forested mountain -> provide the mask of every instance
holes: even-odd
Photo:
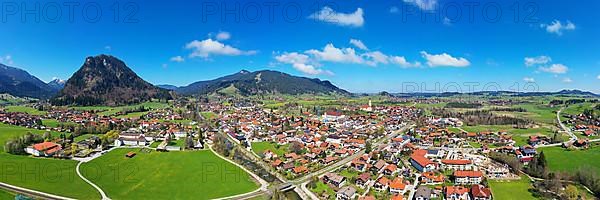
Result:
[[[142,102],[154,99],[168,99],[172,98],[168,90],[159,88],[143,80],[122,61],[110,55],[100,55],[86,58],[84,63],[81,68],[68,79],[64,87],[52,101],[53,104],[62,105],[68,105],[72,104],[79,105],[119,105]]]

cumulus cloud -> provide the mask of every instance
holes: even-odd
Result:
[[[563,34],[564,31],[568,31],[575,30],[576,28],[575,24],[567,20],[565,24],[564,24],[557,20],[555,20],[549,24],[541,24],[540,26],[545,29],[548,33],[551,33],[559,35],[559,36]]]
[[[297,70],[303,73],[311,75],[322,75],[320,74],[329,75],[334,75],[331,71],[319,69],[318,67],[311,63],[309,56],[307,55],[295,52],[290,52],[292,53],[285,53],[275,57],[275,59],[279,62],[283,63],[290,64]]]
[[[563,78],[562,81],[564,83],[571,83],[574,81],[570,78],[566,77],[567,78]]]
[[[193,51],[189,56],[191,58],[197,57],[206,58],[210,57],[212,55],[224,55],[229,56],[248,55],[252,55],[257,53],[253,50],[249,51],[246,51],[227,45],[215,40],[209,38],[201,41],[195,40],[190,42],[186,44],[185,48]]]
[[[435,9],[437,5],[437,0],[404,0],[405,3],[408,3],[416,6],[422,10],[426,10],[430,11]]]
[[[363,26],[364,23],[363,12],[362,8],[357,8],[355,12],[346,14],[347,13],[340,13],[335,11],[331,8],[326,6],[319,11],[310,15],[309,18],[316,20],[330,23],[342,26],[359,27]]]
[[[275,60],[279,63],[290,64],[296,69],[306,74],[315,75],[324,74],[329,75],[333,75],[333,72],[320,69],[324,62],[333,63],[353,64],[369,66],[377,66],[381,64],[386,65],[396,65],[404,68],[409,67],[417,67],[421,66],[421,62],[416,62],[412,63],[408,61],[403,56],[389,55],[379,51],[369,51],[363,43],[364,49],[359,49],[360,53],[353,48],[339,48],[330,43],[325,45],[321,50],[312,49],[299,53],[297,52],[285,53],[275,56]],[[351,40],[351,44],[352,44],[358,47],[363,42],[357,43],[361,40]]]
[[[535,79],[530,77],[525,77],[524,76],[523,81],[530,83],[536,82],[535,81]]]
[[[540,72],[541,71],[556,74],[563,74],[567,72],[568,71],[568,67],[562,64],[552,64],[552,65],[544,67],[545,66],[539,67]]]
[[[368,50],[367,46],[360,40],[354,39],[350,39],[350,44],[351,44],[358,48],[362,50]]]
[[[600,80],[600,75],[598,75],[597,78],[598,79]]]
[[[173,56],[175,57],[171,57],[170,60],[170,61],[175,62],[183,62],[186,60],[181,56]]]
[[[229,32],[223,31],[219,31],[216,36],[216,39],[220,41],[222,41],[227,40],[231,38],[231,34]]]
[[[443,66],[456,67],[466,67],[470,65],[470,63],[467,59],[460,57],[457,58],[450,55],[446,53],[438,54],[430,54],[424,51],[420,52],[423,58],[427,60],[427,64],[431,67]]]
[[[333,44],[329,43],[321,50],[317,50],[313,49],[305,51],[305,53],[315,56],[318,60],[325,61],[343,63],[364,63],[364,59],[360,56],[356,54],[356,51],[352,48],[336,48]]]
[[[526,66],[530,66],[542,64],[546,64],[552,61],[551,57],[545,56],[538,56],[536,57],[526,57],[524,58],[524,62]]]

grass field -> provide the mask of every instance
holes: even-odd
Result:
[[[572,172],[584,166],[590,167],[595,170],[597,174],[600,174],[600,154],[600,147],[597,143],[588,149],[582,150],[568,150],[558,147],[552,147],[542,148],[538,149],[538,152],[543,151],[550,169],[550,170],[555,171]]]
[[[1,190],[0,188],[0,200],[14,200],[15,196],[14,194],[7,192],[9,191]]]
[[[43,119],[42,122],[44,126],[49,127],[55,128],[60,126],[61,124],[66,125],[70,125],[74,126],[77,125],[76,123],[72,122],[59,122],[58,120],[54,119]]]
[[[519,117],[527,118],[532,120],[538,122],[549,124],[554,124],[556,119],[556,113],[559,109],[559,107],[551,107],[546,105],[536,104],[519,104],[521,105],[516,105],[511,107],[518,108],[523,108],[527,110],[527,112],[511,112],[512,115]]]
[[[468,132],[475,132],[490,131],[494,132],[501,131],[506,131],[511,134],[512,134],[513,138],[517,145],[523,145],[527,144],[527,140],[529,136],[534,135],[539,135],[537,134],[545,135],[551,137],[555,134],[553,132],[551,129],[542,127],[540,128],[520,129],[516,129],[509,125],[480,125],[476,126],[466,126],[460,127]]]
[[[135,112],[129,113],[125,115],[121,115],[115,117],[119,118],[140,118],[140,117],[145,115],[148,114],[149,111],[144,111],[146,112]]]
[[[73,198],[84,199],[100,199],[100,194],[93,188],[78,177],[76,173],[76,168],[77,162],[70,160],[45,159],[41,158],[35,158],[24,156],[11,155],[6,153],[0,153],[0,163],[2,163],[2,167],[0,170],[0,182],[2,182],[30,189],[38,190],[44,192]]]
[[[44,111],[40,111],[36,109],[31,107],[21,106],[8,106],[5,108],[6,112],[18,112],[27,113],[33,115],[44,115],[48,112]]]
[[[322,195],[324,192],[328,194],[331,197],[328,199],[335,199],[336,195],[334,190],[327,185],[321,181],[317,181],[316,186],[315,188],[310,188],[308,189],[317,195],[317,196],[321,197],[321,193]]]
[[[288,148],[289,145],[280,145],[278,149],[276,143],[268,142],[253,142],[252,145],[252,149],[256,154],[261,155],[264,151],[269,150],[273,151],[275,153],[280,157],[281,157],[287,152]]]
[[[523,175],[520,180],[516,181],[489,181],[489,186],[491,187],[494,199],[511,200],[526,200],[530,199],[535,200],[536,198],[527,190],[532,187],[528,178]]]
[[[102,110],[104,111],[98,113],[99,115],[110,116],[116,115],[119,112],[128,109],[133,109],[138,108],[142,106],[145,108],[150,109],[158,109],[165,108],[169,107],[169,104],[165,103],[157,102],[144,102],[146,103],[142,103],[133,105],[124,106],[112,107],[107,107],[103,106],[99,107],[95,106],[91,107],[78,107],[78,109],[90,109],[94,110],[99,109],[97,110]],[[136,115],[138,114],[133,114]]]
[[[116,149],[82,166],[82,173],[89,179],[101,187],[111,199],[211,199],[249,192],[258,188],[257,184],[243,170],[228,162],[219,158],[210,151],[162,152],[153,151],[145,154],[138,149]],[[137,155],[132,158],[127,158],[123,155],[133,150]]]
[[[74,138],[74,142],[79,142],[85,140],[94,136],[93,134],[83,134],[85,135],[81,135]]]
[[[4,152],[4,146],[6,142],[6,141],[18,136],[24,135],[29,132],[36,134],[42,134],[46,132],[47,131],[42,130],[30,129],[22,127],[10,125],[2,123],[0,123],[0,152]],[[51,132],[54,137],[60,136],[60,132]]]

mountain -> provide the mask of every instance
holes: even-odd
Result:
[[[157,87],[169,90],[175,90],[179,87],[172,85],[166,84],[162,84],[160,85],[156,85],[156,87]]]
[[[56,90],[57,91],[58,91],[64,88],[66,81],[67,80],[64,80],[56,78],[51,81],[47,83],[48,86]]]
[[[49,98],[56,94],[58,90],[51,87],[36,77],[21,69],[0,64],[0,93],[7,93],[19,97],[31,97],[40,99],[44,99]]]
[[[92,57],[87,57],[84,63],[80,69],[74,73],[72,77],[67,80],[64,87],[52,101],[53,104],[62,105],[68,105],[72,104],[79,105],[107,105],[111,106],[142,102],[154,99],[168,99],[172,98],[169,91],[156,87],[142,79],[134,72],[122,61],[110,55],[100,55]]]
[[[215,92],[224,93],[234,92],[243,95],[266,94],[289,94],[293,95],[298,94],[334,94],[349,95],[350,93],[337,87],[328,81],[324,81],[314,78],[314,79],[289,75],[278,71],[266,70],[252,72],[244,70],[237,73],[211,80],[205,81],[199,81],[186,86],[176,88],[175,92],[186,95],[217,93]]]

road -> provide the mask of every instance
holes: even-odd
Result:
[[[316,196],[310,195],[312,192],[307,189],[305,185],[310,181],[313,176],[319,176],[328,172],[334,171],[348,163],[352,161],[352,160],[361,156],[365,153],[365,149],[358,152],[339,161],[324,168],[306,175],[297,179],[288,182],[293,184],[297,187],[300,186],[304,193],[309,195],[312,199]],[[388,141],[395,137],[409,128],[413,127],[415,125],[406,125],[400,129],[392,133],[387,135],[380,140],[372,144],[373,147],[376,147],[383,143],[383,142]]]
[[[557,110],[556,118],[557,116],[557,120],[562,129],[570,136],[570,141],[575,141],[577,140],[577,136],[572,132],[570,128],[567,127],[563,124],[561,119],[560,118],[560,114],[565,108],[566,107],[562,107],[558,112]]]
[[[110,199],[102,189],[98,186],[83,176],[80,171],[80,165],[85,162],[79,162],[76,167],[76,172],[79,177],[87,183],[91,185],[93,187],[101,194],[102,198],[102,200],[110,200]]]

